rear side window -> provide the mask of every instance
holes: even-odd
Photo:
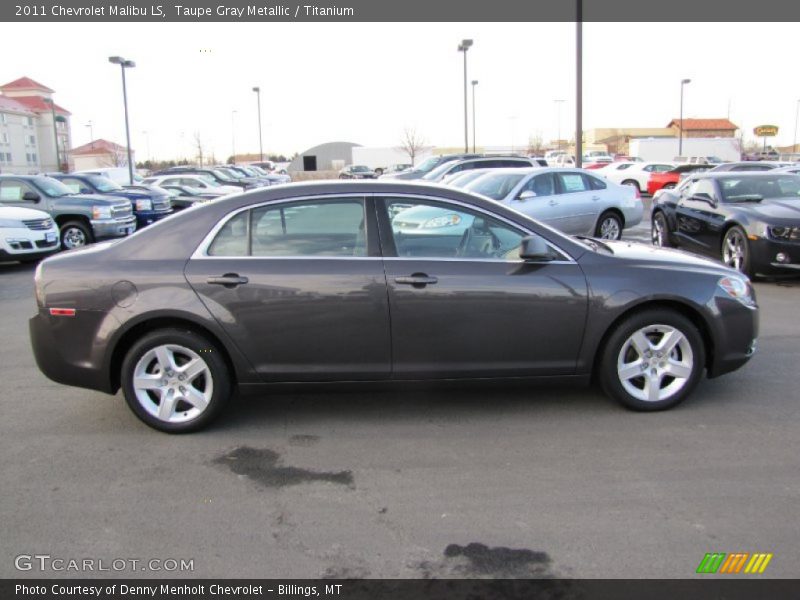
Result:
[[[589,186],[592,190],[603,190],[607,188],[606,183],[598,178],[590,175],[583,175],[588,180]]]
[[[358,199],[333,201],[305,202],[266,206],[242,212],[225,224],[209,247],[208,254],[212,256],[295,257],[341,257],[366,255],[366,239],[363,202]]]
[[[557,175],[561,182],[563,193],[572,193],[586,191],[588,188],[581,173],[558,173]]]

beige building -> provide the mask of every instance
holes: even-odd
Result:
[[[70,119],[71,113],[53,102],[53,90],[27,77],[24,77],[0,86],[0,153],[4,154],[0,167],[5,171],[23,174],[69,170],[68,158],[71,147]]]
[[[70,157],[76,171],[104,168],[117,167],[124,167],[128,164],[126,147],[104,139],[98,139],[76,148],[70,152]],[[133,161],[135,166],[135,153],[132,152]]]
[[[726,118],[701,119],[691,118],[685,118],[681,121],[680,119],[672,119],[672,121],[666,126],[674,131],[674,136],[677,137],[681,129],[683,129],[683,138],[690,138],[729,137],[735,137],[738,127]]]

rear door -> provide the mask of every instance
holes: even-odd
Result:
[[[420,378],[464,378],[510,376],[565,375],[574,373],[587,312],[587,285],[580,267],[565,254],[556,254],[556,261],[529,265],[518,258],[519,244],[527,233],[513,224],[472,207],[456,202],[397,195],[380,198],[377,204],[391,314],[393,377],[397,379]],[[404,226],[404,213],[429,214],[433,217],[416,228]]]
[[[367,380],[388,378],[390,369],[389,314],[385,280],[371,201],[360,196],[310,198],[297,201],[272,203],[240,211],[223,220],[190,260],[185,270],[186,277],[208,309],[252,363],[264,381],[298,381]]]
[[[579,171],[557,171],[556,176],[560,192],[559,200],[562,205],[562,210],[564,226],[564,231],[575,234],[585,234],[592,228],[595,220],[596,202],[593,198],[599,197],[596,191],[591,189],[589,180]]]

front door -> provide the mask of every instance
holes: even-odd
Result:
[[[587,311],[587,285],[580,267],[565,255],[559,255],[550,263],[530,264],[518,259],[519,245],[526,233],[514,225],[462,204],[397,195],[381,199],[377,204],[391,312],[393,378],[458,378],[508,376],[563,375],[574,373]]]

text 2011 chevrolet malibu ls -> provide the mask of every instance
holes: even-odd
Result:
[[[118,242],[70,252],[43,261],[34,276],[38,313],[29,324],[38,367],[55,382],[114,393],[121,387],[132,411],[148,425],[170,433],[193,430],[208,424],[227,402],[234,389],[265,392],[277,382],[393,381],[486,378],[564,378],[583,383],[595,378],[608,394],[635,410],[672,408],[690,394],[705,371],[712,378],[743,366],[755,350],[758,324],[756,301],[748,277],[719,264],[680,252],[627,243],[571,238],[499,204],[451,189],[400,182],[290,184],[234,196],[182,212]],[[437,216],[411,229],[401,226],[404,211],[431,206]],[[455,222],[469,223],[469,227],[453,235]]]

